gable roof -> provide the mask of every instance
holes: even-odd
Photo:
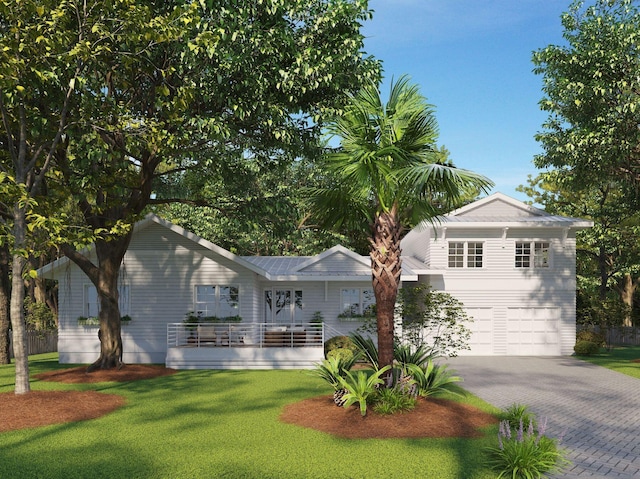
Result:
[[[515,199],[501,193],[496,193],[464,206],[436,219],[435,226],[440,227],[466,228],[489,227],[554,227],[580,229],[592,227],[593,221],[577,218],[554,215]]]
[[[208,250],[228,259],[260,275],[265,275],[265,271],[223,248],[183,228],[161,218],[154,214],[150,213],[143,219],[135,223],[133,227],[133,235],[147,228],[153,224],[158,224],[179,235],[184,237]],[[48,264],[37,270],[38,275],[43,275],[53,272],[67,265],[71,260],[65,256]],[[96,247],[93,244],[82,249],[81,253],[86,255]]]
[[[276,281],[356,281],[369,280],[371,276],[369,258],[358,254],[341,245],[335,246],[315,256],[239,256],[183,228],[161,218],[154,214],[149,214],[143,219],[135,223],[133,228],[134,234],[139,233],[153,224],[158,224],[204,248],[237,264],[269,280]],[[40,276],[52,273],[67,265],[71,260],[67,257],[63,257],[40,268],[37,272]],[[92,245],[82,250],[82,254],[88,254],[94,249]]]

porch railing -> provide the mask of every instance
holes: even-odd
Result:
[[[255,347],[259,348],[270,347],[322,347],[324,343],[324,325],[316,323],[285,324],[263,323],[204,323],[171,323],[167,325],[167,342],[169,347]]]

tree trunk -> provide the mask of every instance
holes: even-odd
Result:
[[[14,254],[12,265],[12,280],[10,310],[12,329],[13,348],[15,361],[15,394],[27,394],[30,390],[28,356],[23,304],[24,300],[24,284],[22,276],[26,262],[25,258],[19,254]],[[25,246],[26,226],[26,208],[15,205],[13,218],[14,224],[13,230],[16,250],[20,250]]]
[[[8,245],[0,245],[0,364],[10,364],[11,359],[9,347],[10,315],[10,296],[11,288],[9,260],[10,256]]]
[[[123,364],[123,346],[121,334],[121,316],[119,308],[119,298],[118,283],[120,268],[131,238],[131,232],[126,235],[107,241],[101,240],[96,242],[96,251],[98,259],[98,266],[97,281],[93,281],[97,290],[100,306],[99,320],[100,324],[99,336],[101,349],[99,358],[88,368],[89,372],[100,369],[122,368]]]
[[[603,246],[599,251],[598,259],[599,275],[600,279],[599,290],[599,297],[600,301],[604,301],[606,298],[608,279],[609,275],[608,260],[606,252]]]
[[[392,366],[394,358],[394,317],[396,300],[401,276],[400,226],[395,205],[391,211],[377,216],[372,227],[372,235],[370,249],[370,253],[372,268],[372,280],[374,293],[376,300],[376,310],[378,345],[379,367]]]
[[[623,303],[627,306],[627,310],[623,322],[623,327],[632,327],[632,317],[633,301],[634,295],[638,285],[638,283],[634,281],[632,276],[630,273],[626,273],[623,278],[620,290],[620,295]]]

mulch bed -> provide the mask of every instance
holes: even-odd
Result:
[[[32,391],[26,394],[17,395],[13,392],[0,394],[0,432],[92,419],[103,416],[124,405],[126,401],[124,397],[112,394],[105,394],[94,391]],[[120,369],[102,370],[87,373],[85,366],[48,372],[33,375],[37,379],[71,384],[107,382],[125,382],[146,379],[173,374],[178,371],[159,366],[134,364],[124,366]]]
[[[67,383],[87,383],[110,382],[124,382],[147,379],[174,374],[178,371],[161,366],[138,364],[128,364],[119,369],[99,370],[88,373],[85,366],[42,373],[34,375],[35,378],[45,381],[49,381]]]
[[[286,406],[280,418],[284,422],[318,430],[340,437],[353,439],[360,438],[416,438],[479,437],[484,434],[478,429],[499,422],[495,417],[472,406],[447,400],[431,398],[420,398],[413,410],[391,415],[380,415],[368,410],[366,416],[362,417],[358,406],[346,408],[336,406],[332,396],[322,396],[308,399]]]
[[[0,432],[37,427],[48,425],[94,419],[105,415],[124,405],[126,401],[124,397],[112,394],[105,394],[94,391],[32,391],[26,394],[17,395],[12,392],[0,394]]]

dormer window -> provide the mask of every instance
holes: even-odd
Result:
[[[483,242],[448,242],[448,268],[483,268]]]

